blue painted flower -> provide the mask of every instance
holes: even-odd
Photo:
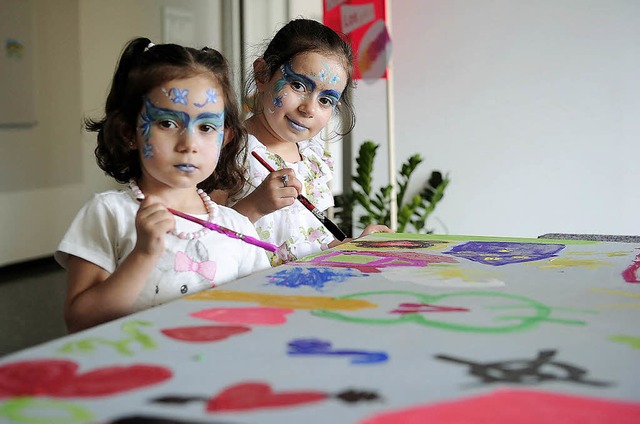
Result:
[[[275,108],[278,108],[283,106],[283,104],[282,100],[283,96],[273,97],[273,103]]]
[[[145,144],[143,148],[143,156],[148,159],[153,157],[154,156],[152,151],[153,149],[153,145],[149,144]]]
[[[172,88],[169,92],[169,97],[173,102],[175,104],[180,104],[187,105],[187,98],[189,91],[188,89],[181,90],[177,88]]]
[[[213,103],[213,104],[217,103],[217,94],[215,90],[209,87],[206,91],[206,98],[204,102],[199,104],[200,103],[194,103],[195,106],[200,108],[205,106],[205,105],[209,103]]]

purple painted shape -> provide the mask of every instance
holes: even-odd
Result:
[[[536,261],[558,256],[555,254],[566,247],[562,244],[525,243],[521,242],[493,242],[471,241],[454,247],[449,251],[444,253],[468,259],[472,261],[478,262],[494,266],[499,266],[509,264]]]

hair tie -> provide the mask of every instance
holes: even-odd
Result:
[[[149,42],[148,46],[145,48],[145,52],[155,46],[156,45],[152,42]]]

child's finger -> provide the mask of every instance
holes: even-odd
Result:
[[[369,234],[381,232],[391,233],[395,232],[385,225],[377,224],[369,224],[364,230],[360,236],[361,237],[365,236]]]
[[[291,188],[289,187],[295,188],[296,192],[296,196],[301,192],[302,188],[302,183],[297,179],[295,174],[293,170],[288,168],[286,168],[279,171],[274,172],[276,178],[280,179],[282,184],[282,188]]]
[[[163,232],[167,232],[172,231],[175,227],[175,219],[172,215],[160,200],[159,198],[153,196],[149,196],[143,200],[137,213],[136,220],[139,225],[147,231],[160,230]]]

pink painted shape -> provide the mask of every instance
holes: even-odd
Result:
[[[637,255],[632,264],[626,269],[622,273],[623,278],[626,282],[631,283],[640,283],[640,278],[638,272],[640,269],[640,255]]]
[[[210,325],[208,326],[192,326],[169,328],[161,330],[162,333],[171,338],[182,341],[189,342],[209,342],[223,340],[235,335],[251,331],[250,328],[242,326],[216,326]]]
[[[156,366],[138,365],[103,367],[78,374],[78,363],[66,360],[42,359],[11,363],[0,366],[0,398],[24,396],[46,396],[62,398],[81,397],[96,397],[116,394],[160,383],[172,377],[172,372],[167,368]]]
[[[640,422],[640,404],[554,393],[525,390],[501,390],[490,394],[446,402],[408,408],[380,414],[363,420],[358,424],[386,424],[459,423],[490,424],[530,424],[551,423],[574,424],[594,423],[603,424],[635,424]]]
[[[278,325],[286,323],[287,319],[286,315],[293,313],[293,309],[270,307],[246,307],[242,308],[216,308],[208,309],[190,314],[194,317],[216,322],[242,324],[247,325]]]
[[[227,388],[208,401],[206,409],[208,412],[219,411],[232,411],[251,410],[265,408],[284,407],[288,407],[320,401],[330,397],[327,393],[316,391],[308,391],[300,390],[292,391],[274,392],[268,384],[257,382],[247,382],[238,384]]]
[[[441,263],[459,263],[456,259],[446,256],[427,254],[419,252],[401,252],[372,250],[368,251],[364,250],[356,251],[334,251],[321,255],[313,257],[308,263],[320,266],[342,267],[347,268],[354,268],[364,273],[380,273],[382,268],[401,267],[425,267],[430,264]],[[334,257],[347,258],[352,255],[360,259],[352,262],[347,260],[341,261],[334,259]],[[361,257],[369,257],[372,259],[366,262],[361,262]]]

